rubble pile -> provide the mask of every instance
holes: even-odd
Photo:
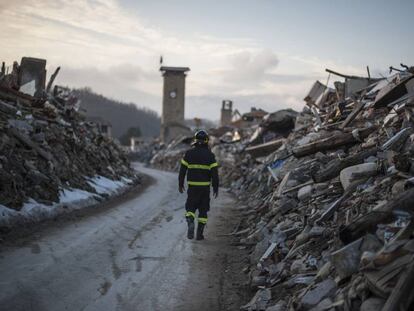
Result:
[[[151,160],[163,147],[163,145],[159,143],[159,139],[153,139],[143,142],[141,142],[138,146],[134,146],[134,148],[124,148],[128,157],[130,161],[134,161],[143,163],[147,165],[150,164]]]
[[[150,161],[151,166],[159,169],[171,171],[178,171],[180,167],[181,160],[186,152],[190,147],[192,141],[192,137],[181,136],[171,141],[169,144],[158,144],[153,145],[153,149],[152,153],[156,153],[155,154]]]
[[[45,87],[46,72],[45,67],[46,61],[32,58],[23,58],[20,65],[15,61],[11,73],[6,73],[4,62],[0,76],[0,205],[7,209],[2,209],[4,217],[5,210],[19,211],[28,201],[50,206],[59,202],[65,190],[78,189],[94,194],[96,198],[105,196],[105,191],[97,185],[118,181],[125,184],[139,182],[139,177],[134,174],[124,153],[112,140],[101,135],[96,125],[85,121],[85,119],[79,112],[80,101],[68,89],[57,86],[51,87],[59,69],[52,75],[47,87]]]
[[[240,209],[242,221],[232,234],[239,239],[239,245],[250,250],[249,261],[244,272],[248,273],[251,287],[257,290],[252,300],[240,309],[247,310],[413,310],[414,288],[414,210],[414,67],[406,67],[384,79],[375,79],[341,75],[346,82],[335,82],[335,90],[316,82],[305,100],[307,104],[301,114],[293,114],[295,125],[282,130],[264,123],[250,136],[242,135],[236,143],[219,143],[212,147],[221,165],[221,176],[244,205]],[[259,135],[271,129],[274,133],[267,139]]]

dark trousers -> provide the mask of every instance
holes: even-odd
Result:
[[[210,208],[210,187],[204,186],[189,186],[187,193],[188,195],[185,207],[186,209],[186,217],[190,217],[195,219],[196,210],[198,210],[198,222],[202,224],[207,224],[207,214]]]

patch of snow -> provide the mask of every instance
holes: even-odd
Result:
[[[102,176],[96,176],[87,182],[95,189],[98,194],[96,194],[79,189],[68,189],[68,188],[61,190],[59,198],[61,202],[51,205],[47,205],[36,202],[34,199],[29,199],[23,206],[19,212],[4,205],[0,205],[0,226],[12,226],[27,222],[36,222],[45,219],[49,219],[68,212],[96,204],[99,200],[98,196],[103,194],[112,195],[118,194],[124,191],[133,181],[125,177],[123,177],[118,181],[111,180]]]
[[[36,89],[35,80],[33,80],[21,86],[19,90],[21,92],[29,95],[34,96]]]
[[[95,189],[98,194],[110,194],[117,193],[121,188],[125,187],[130,183],[133,181],[129,179],[124,177],[119,181],[112,180],[102,176],[97,176],[88,181],[89,185],[93,187]]]
[[[9,225],[10,223],[10,219],[12,219],[18,212],[3,205],[0,205],[0,223],[5,225]]]
[[[133,182],[133,180],[126,177],[122,177],[121,180],[129,184],[132,184]]]
[[[60,201],[60,203],[71,203],[90,198],[93,194],[89,192],[79,189],[64,189],[61,193],[59,197]]]

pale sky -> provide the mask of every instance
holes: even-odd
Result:
[[[0,13],[2,24],[0,35],[0,59],[10,65],[23,56],[47,58],[49,75],[57,66],[63,67],[56,83],[76,87],[88,86],[97,92],[113,98],[134,103],[161,112],[162,78],[158,70],[160,54],[164,56],[164,66],[190,66],[186,87],[186,117],[218,119],[222,99],[233,99],[235,107],[244,112],[255,106],[271,111],[289,107],[299,110],[304,106],[302,100],[316,78],[326,83],[325,67],[351,75],[366,75],[366,65],[370,65],[372,75],[386,75],[389,65],[398,66],[401,62],[414,66],[414,46],[412,20],[414,1],[350,0],[310,1],[242,0],[222,1],[172,0],[168,1],[146,0],[12,0],[0,0]]]

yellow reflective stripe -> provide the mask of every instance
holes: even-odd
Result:
[[[195,218],[196,217],[195,213],[191,212],[186,212],[185,217],[191,217]]]
[[[192,181],[188,181],[188,185],[195,186],[209,186],[210,184],[210,182],[200,182]]]
[[[181,165],[182,164],[187,167],[189,167],[188,161],[187,163],[183,158],[181,161]]]
[[[210,170],[210,166],[208,165],[191,164],[190,164],[188,166],[189,169],[203,169]]]
[[[208,219],[207,218],[203,218],[199,217],[198,220],[199,223],[206,224]]]
[[[218,166],[218,163],[216,162],[210,165],[193,164],[189,164],[183,160],[182,161],[181,163],[188,167],[190,169],[201,169],[210,170],[210,169]]]

